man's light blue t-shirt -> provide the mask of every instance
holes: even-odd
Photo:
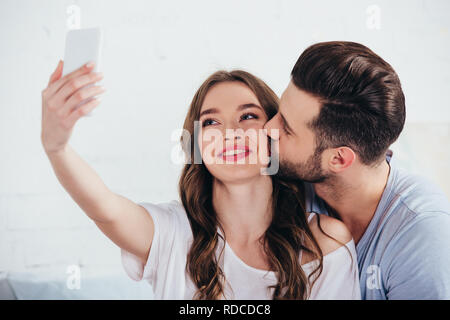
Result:
[[[365,232],[356,247],[360,277],[361,299],[450,299],[450,204],[446,196],[434,183],[422,177],[411,174],[396,166],[392,156],[392,151],[389,150],[386,159],[390,166],[388,181],[375,213]],[[314,193],[313,185],[306,182],[306,210],[324,214],[329,214],[324,201]]]

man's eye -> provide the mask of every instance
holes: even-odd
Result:
[[[284,118],[282,116],[281,119],[281,127],[283,131],[284,131],[286,135],[290,135],[291,133]]]
[[[248,114],[245,114],[242,116],[241,117],[242,120],[257,119],[258,119],[258,116],[254,114],[250,113],[246,113]]]
[[[208,126],[214,124],[214,122],[216,122],[215,120],[211,119],[207,119],[202,122],[202,127]]]

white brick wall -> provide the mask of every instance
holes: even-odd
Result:
[[[430,176],[450,195],[449,175],[450,77],[450,34],[450,1],[328,1],[324,4],[311,1],[96,1],[49,1],[1,0],[0,8],[0,270],[30,270],[51,269],[64,274],[68,265],[77,264],[102,270],[120,269],[119,249],[97,229],[59,184],[43,151],[40,142],[41,92],[58,60],[63,57],[67,6],[74,3],[80,6],[82,27],[102,25],[105,32],[103,62],[104,84],[108,91],[93,117],[80,120],[73,133],[71,144],[77,151],[99,174],[111,189],[135,201],[167,201],[177,197],[177,185],[180,167],[169,162],[172,143],[170,139],[171,130],[181,127],[189,103],[196,89],[210,73],[220,68],[243,68],[258,75],[280,94],[287,84],[290,70],[301,51],[314,42],[341,39],[357,41],[366,44],[392,64],[400,75],[407,98],[408,123],[405,134],[395,146],[407,167]],[[377,4],[381,10],[381,30],[369,30],[366,26],[367,6]]]

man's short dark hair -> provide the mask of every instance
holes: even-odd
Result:
[[[385,61],[364,45],[352,42],[337,41],[317,43],[309,47],[302,53],[291,72],[292,80],[295,86],[319,98],[321,102],[321,109],[319,115],[308,124],[316,133],[316,149],[320,152],[328,148],[347,146],[354,150],[364,164],[369,165],[376,163],[383,159],[388,148],[399,136],[403,128],[405,120],[405,99],[398,76],[392,67]]]

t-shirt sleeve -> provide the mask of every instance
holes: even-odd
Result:
[[[323,263],[323,271],[312,287],[309,299],[312,300],[360,300],[361,298],[357,260],[355,245],[353,239],[344,246],[337,249],[329,254],[324,256]],[[311,263],[307,265],[309,273],[313,271],[319,263],[315,261],[315,263]],[[312,279],[317,276],[313,273]]]
[[[307,182],[303,182],[305,195],[305,208],[306,212],[313,212],[321,214],[329,215],[329,213],[326,207],[325,203],[322,199],[318,197],[314,190],[313,184]]]
[[[449,213],[437,212],[432,213],[416,218],[416,221],[406,228],[390,242],[393,244],[389,247],[387,263],[382,266],[382,275],[387,299],[450,299],[450,217]]]
[[[191,233],[189,223],[185,213],[180,203],[176,201],[166,203],[156,204],[145,202],[137,203],[145,208],[152,218],[154,225],[154,233],[150,251],[146,262],[144,265],[139,258],[133,254],[121,248],[121,259],[123,268],[129,277],[136,281],[147,280],[153,286],[157,275],[160,278],[164,278],[168,275],[159,274],[158,273],[167,272],[166,268],[171,264],[169,260],[177,257],[177,255],[186,255],[185,249],[186,243]]]

